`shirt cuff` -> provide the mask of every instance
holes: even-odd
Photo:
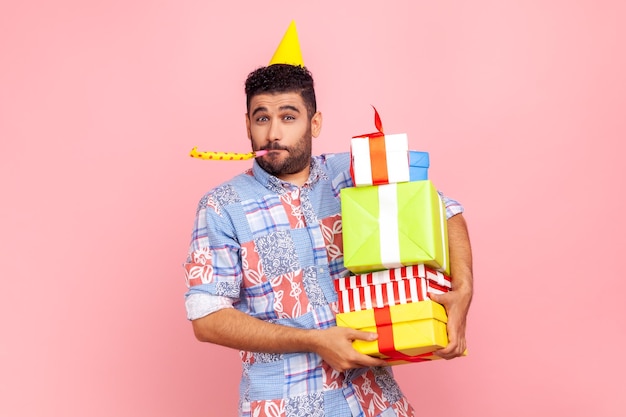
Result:
[[[446,212],[446,218],[449,219],[455,215],[460,214],[464,212],[464,207],[457,201],[444,195],[443,193],[439,192],[440,195],[445,206]]]
[[[233,308],[232,302],[231,298],[214,295],[197,293],[187,295],[185,301],[185,305],[187,312],[187,316],[188,320],[195,320],[220,310],[227,308]]]

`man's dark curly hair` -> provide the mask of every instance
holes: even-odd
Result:
[[[245,83],[245,90],[247,101],[247,111],[250,112],[250,103],[253,96],[266,93],[272,94],[281,93],[295,92],[300,94],[307,108],[307,114],[310,120],[316,112],[316,101],[314,87],[314,83],[312,75],[306,67],[283,64],[274,64],[269,66],[259,68],[249,74]]]

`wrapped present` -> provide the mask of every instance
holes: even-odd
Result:
[[[337,326],[347,327],[363,331],[378,333],[378,339],[373,341],[355,340],[352,346],[358,351],[364,354],[385,359],[391,365],[425,361],[437,358],[433,352],[446,346],[448,342],[446,326],[447,320],[446,312],[443,306],[431,300],[402,304],[345,313],[336,314]]]
[[[400,134],[384,135],[382,128],[382,124],[375,108],[375,124],[378,130],[377,132],[356,136],[351,139],[351,162],[350,171],[353,182],[356,187],[413,181],[426,180],[429,163],[428,152],[408,151],[408,139],[406,134]]]
[[[432,268],[449,275],[447,229],[447,222],[444,205],[437,191],[430,181],[426,180],[376,186],[362,187],[349,187],[341,190],[341,202],[344,256],[344,264],[347,269],[357,274],[423,263]]]
[[[409,151],[409,176],[411,181],[428,180],[429,156],[428,152]]]
[[[439,294],[447,292],[451,289],[451,278],[440,272],[420,264],[411,266],[357,275],[336,279],[334,283],[338,296],[338,306],[339,312],[343,313],[400,304],[429,300],[428,292]]]
[[[351,173],[353,182],[356,187],[422,180],[428,179],[429,156],[427,152],[407,151],[408,144],[406,134],[396,134],[371,138],[353,138],[351,145]]]

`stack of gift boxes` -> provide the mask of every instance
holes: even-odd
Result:
[[[436,189],[428,179],[429,158],[426,152],[409,151],[407,134],[384,135],[378,112],[375,111],[375,122],[378,132],[353,137],[351,144],[351,175],[355,186],[341,189],[341,202],[343,230],[344,265],[353,275],[334,281],[338,299],[337,325],[378,333],[378,339],[374,341],[355,340],[353,346],[361,353],[383,358],[391,365],[437,359],[433,352],[447,345],[446,316],[444,307],[428,298],[428,293],[445,293],[450,287],[447,233],[445,207]]]

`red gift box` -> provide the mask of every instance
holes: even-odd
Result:
[[[439,294],[447,292],[451,289],[451,282],[450,277],[422,264],[350,276],[335,280],[335,288],[338,294],[338,308],[340,313],[344,313],[413,302],[429,300],[428,292]]]

